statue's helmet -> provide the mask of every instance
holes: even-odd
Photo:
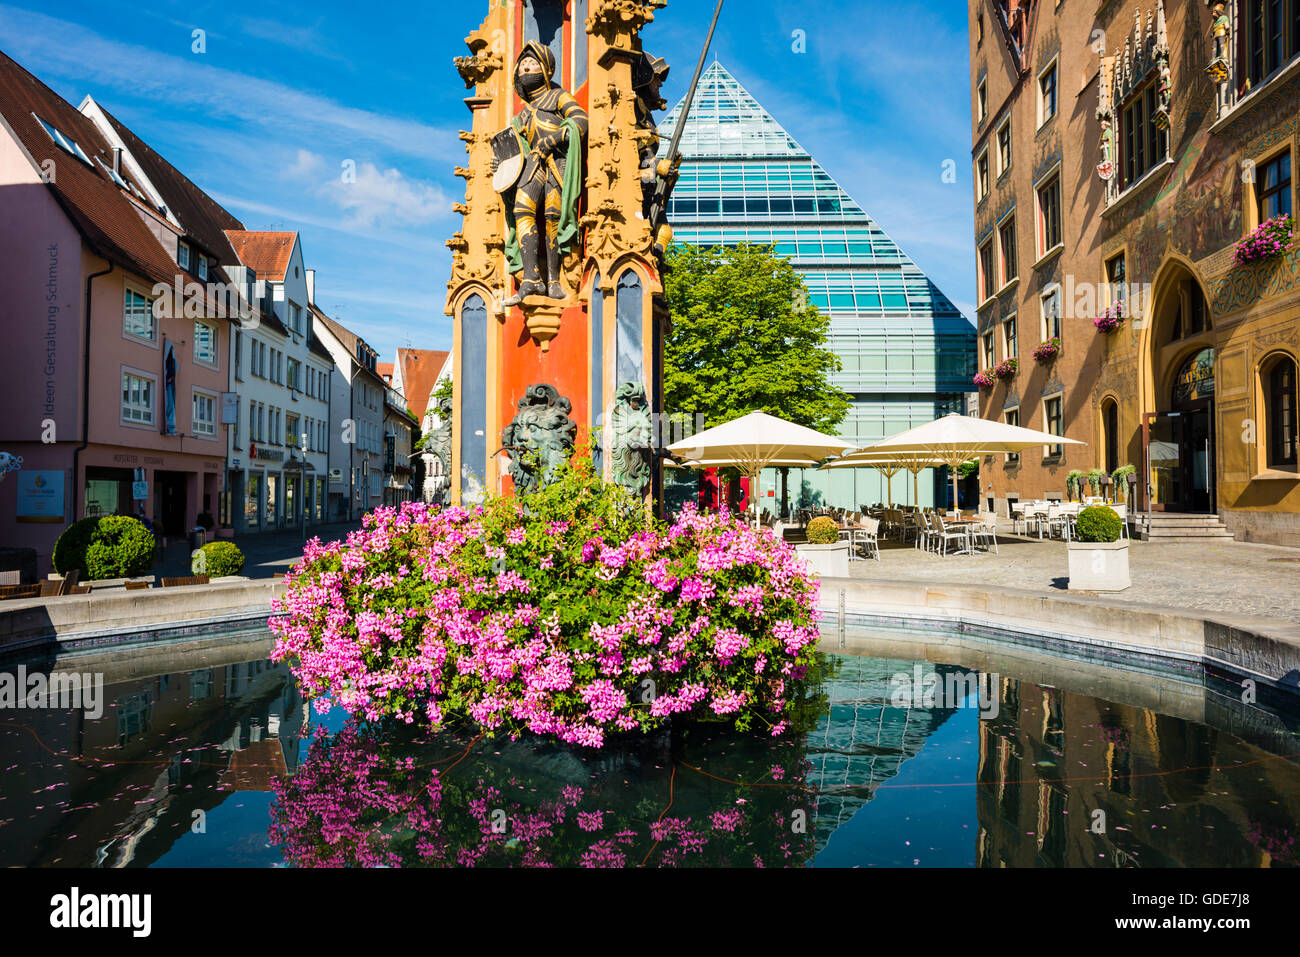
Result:
[[[536,40],[531,40],[526,43],[516,60],[514,70],[514,85],[516,93],[527,102],[533,100],[542,92],[554,85],[554,78],[556,67],[555,55],[549,47]],[[521,80],[520,67],[524,60],[529,58],[536,60],[541,66],[541,75],[545,79],[539,89],[527,90]]]

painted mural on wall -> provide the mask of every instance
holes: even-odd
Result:
[[[1285,135],[1296,125],[1296,105],[1300,100],[1300,81],[1293,81],[1271,93],[1239,121],[1213,134],[1209,130],[1215,119],[1213,86],[1207,82],[1196,62],[1179,67],[1199,75],[1188,83],[1192,91],[1185,98],[1189,111],[1170,148],[1176,164],[1161,190],[1142,204],[1141,213],[1133,217],[1123,231],[1131,277],[1150,282],[1163,261],[1170,247],[1196,262],[1237,242],[1243,234],[1243,179],[1250,174],[1242,162]]]

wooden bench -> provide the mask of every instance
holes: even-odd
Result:
[[[40,593],[40,585],[36,584],[30,585],[8,585],[0,586],[0,601],[21,599],[39,597]]]
[[[124,588],[127,590],[133,590],[148,589],[151,584],[147,581],[131,581],[129,580],[124,582]]]
[[[169,587],[173,587],[197,585],[205,585],[209,583],[209,576],[205,575],[196,575],[198,576],[174,577],[170,578],[166,577],[162,578],[161,582],[161,586],[165,588]]]

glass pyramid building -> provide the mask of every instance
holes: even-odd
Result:
[[[788,257],[806,282],[811,303],[831,317],[830,345],[844,367],[832,380],[852,397],[852,407],[840,426],[840,435],[857,445],[892,435],[953,411],[963,412],[976,365],[976,334],[973,326],[887,235],[724,67],[715,62],[703,73],[681,142],[682,170],[667,213],[677,242],[713,246],[744,242],[773,245],[777,254]],[[790,503],[852,507],[886,500],[884,478],[873,469],[790,470]],[[929,505],[945,493],[941,477],[926,472],[920,476],[920,505]],[[683,107],[679,102],[660,125],[661,150],[665,153]],[[904,472],[893,480],[894,501],[912,502],[912,476]],[[774,488],[775,473],[764,474],[763,495]]]

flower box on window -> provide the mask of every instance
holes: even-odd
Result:
[[[1010,357],[997,364],[992,370],[995,377],[1002,380],[1010,379],[1014,375],[1018,369],[1018,357]]]
[[[1280,215],[1262,223],[1236,245],[1235,261],[1240,267],[1280,256],[1290,247],[1294,225],[1291,215]]]
[[[1101,311],[1100,315],[1093,319],[1093,323],[1099,333],[1110,333],[1122,328],[1125,319],[1123,302],[1117,302]]]
[[[1033,356],[1038,362],[1043,363],[1051,361],[1058,357],[1062,349],[1062,343],[1060,337],[1054,337],[1042,343],[1033,350]]]
[[[994,386],[997,380],[993,369],[987,369],[976,373],[973,379],[974,384],[980,388],[988,388]]]

